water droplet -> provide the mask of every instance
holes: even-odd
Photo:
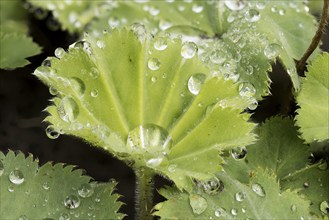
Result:
[[[297,210],[297,209],[296,205],[292,205],[290,208],[292,212],[296,212]]]
[[[65,207],[69,209],[73,209],[78,208],[80,204],[80,200],[77,196],[73,195],[71,195],[67,196],[64,200],[64,203]]]
[[[329,214],[329,205],[328,201],[325,201],[321,202],[320,206],[320,210],[325,214]]]
[[[201,214],[207,209],[208,205],[207,200],[201,196],[196,194],[190,194],[189,197],[189,201],[190,205],[192,208],[193,213],[200,215]]]
[[[196,4],[192,6],[192,11],[196,13],[201,13],[203,10],[204,9],[202,5],[198,5]]]
[[[104,41],[100,40],[99,39],[96,43],[99,48],[102,49],[106,47],[106,45]]]
[[[254,192],[259,196],[261,197],[265,197],[265,192],[263,188],[260,184],[256,183],[253,183],[251,187]]]
[[[24,181],[24,176],[22,172],[23,171],[21,171],[17,169],[13,170],[11,173],[10,171],[9,178],[10,182],[11,182],[16,185],[19,185],[23,183]]]
[[[59,220],[70,220],[70,218],[69,214],[65,213],[63,213],[59,216]]]
[[[98,90],[97,89],[93,89],[92,91],[91,89],[90,95],[95,98],[96,97],[98,96]]]
[[[101,201],[99,197],[97,197],[96,199],[95,197],[95,202],[99,203]]]
[[[51,60],[48,58],[46,59],[42,62],[42,66],[51,67]]]
[[[41,66],[37,68],[34,73],[36,75],[47,75],[51,74],[52,71],[51,68],[50,68],[46,66]]]
[[[50,86],[49,89],[49,93],[54,96],[58,95],[59,93],[57,89],[52,86]]]
[[[171,173],[175,172],[176,170],[177,165],[176,164],[172,164],[168,166],[168,171]]]
[[[270,43],[272,44],[267,45],[264,50],[264,55],[269,59],[275,59],[280,53],[282,49],[281,45],[274,43]]]
[[[246,5],[246,4],[245,0],[225,0],[225,4],[229,9],[233,11],[242,10]]]
[[[215,177],[211,179],[206,181],[199,181],[197,185],[202,188],[204,192],[210,195],[212,195],[216,194],[220,192],[224,189],[224,183],[220,180],[217,178]]]
[[[93,194],[94,190],[92,186],[88,183],[83,183],[85,184],[82,184],[78,190],[78,193],[80,197],[85,198],[89,197]]]
[[[235,195],[235,199],[239,202],[241,202],[245,199],[246,195],[246,193],[244,192],[237,192]]]
[[[304,188],[308,188],[309,187],[309,183],[308,182],[304,182],[303,185]]]
[[[247,66],[246,70],[246,74],[251,75],[253,74],[253,70],[254,70],[253,66],[249,65],[250,66]]]
[[[18,220],[28,220],[28,217],[26,215],[23,215],[19,216]]]
[[[114,28],[115,27],[119,27],[120,23],[120,20],[116,17],[111,17],[108,19],[108,23],[110,27]]]
[[[234,217],[235,216],[238,214],[238,210],[234,208],[231,209],[231,213]]]
[[[135,34],[141,42],[144,42],[145,41],[147,37],[147,33],[146,29],[144,25],[139,23],[135,23],[131,25],[131,29]]]
[[[79,108],[77,104],[74,100],[73,98],[65,96],[61,101],[57,109],[59,115],[63,121],[67,122],[71,122],[75,121],[75,120],[79,114]]]
[[[13,185],[9,185],[11,186],[8,186],[8,191],[10,192],[14,192],[14,188]]]
[[[245,97],[252,97],[256,94],[256,90],[254,86],[251,83],[247,82],[242,82],[239,86],[239,92],[240,96]]]
[[[62,48],[60,47],[56,49],[54,53],[56,57],[60,59],[64,57],[65,53],[65,50]]]
[[[255,110],[258,106],[258,101],[256,99],[252,98],[251,97],[250,102],[248,106],[248,109],[251,110]]]
[[[245,17],[247,21],[251,22],[255,22],[259,20],[261,16],[260,15],[259,11],[255,9],[251,9],[249,10],[245,13]]]
[[[182,46],[181,50],[181,54],[183,58],[188,59],[190,59],[194,57],[198,50],[198,48],[196,44],[192,42],[185,42]]]
[[[50,139],[54,139],[58,138],[60,134],[54,127],[54,126],[51,125],[47,127],[46,130],[46,134]]]
[[[209,58],[210,58],[210,61],[216,64],[223,64],[221,63],[225,62],[226,58],[225,53],[223,51],[219,50],[214,50],[216,51],[212,51]]]
[[[159,60],[156,58],[150,58],[148,61],[148,67],[149,69],[154,71],[159,69],[161,64]]]
[[[256,3],[256,7],[261,10],[265,8],[266,7],[266,3],[264,2],[260,2],[260,1]]]
[[[97,79],[98,78],[100,74],[97,68],[93,67],[92,67],[89,73],[89,74],[93,79]]]
[[[80,97],[81,96],[84,94],[86,88],[84,83],[81,79],[76,77],[72,77],[70,80],[70,85],[71,83],[72,87]]]
[[[279,15],[282,15],[280,16],[285,15],[285,10],[284,9],[280,9],[279,11]]]
[[[247,152],[247,149],[245,147],[241,146],[234,148],[231,150],[231,154],[234,159],[242,159],[246,156]]]
[[[325,159],[321,159],[320,161],[320,165],[319,163],[318,167],[320,170],[324,170],[328,169],[328,164],[326,160]]]
[[[161,51],[166,49],[168,45],[167,42],[167,38],[165,37],[160,37],[156,38],[156,39],[154,43],[154,48],[157,50]]]
[[[241,209],[242,213],[246,213],[246,209],[244,208]]]
[[[171,27],[172,25],[173,24],[169,21],[167,20],[163,20],[163,19],[159,21],[159,27],[161,30],[165,30]]]
[[[188,81],[188,90],[194,95],[198,95],[204,82],[206,78],[206,75],[201,73],[199,73],[191,76]]]
[[[44,182],[42,186],[43,189],[45,190],[49,190],[50,188],[49,182]]]
[[[0,175],[1,177],[4,172],[4,166],[1,160],[0,163]]]
[[[149,167],[154,168],[160,165],[164,159],[164,158],[163,156],[159,156],[161,157],[152,158],[148,160],[147,159],[146,165]]]

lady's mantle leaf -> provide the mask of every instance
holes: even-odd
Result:
[[[217,175],[221,186],[217,187],[215,180],[206,182],[199,182],[192,193],[181,192],[173,188],[159,190],[161,194],[169,200],[155,205],[156,212],[154,214],[159,216],[164,219],[231,219],[298,219],[309,216],[308,206],[308,202],[299,197],[296,192],[288,191],[281,191],[274,175],[261,169],[257,169],[253,176],[249,180],[247,184],[240,182],[231,176],[231,171],[227,172],[222,172]]]
[[[1,219],[44,219],[48,218],[57,219],[87,219],[91,218],[100,219],[122,219],[124,215],[120,213],[117,213],[122,203],[116,200],[120,197],[116,194],[112,194],[115,186],[115,182],[100,184],[96,182],[90,182],[91,178],[87,176],[82,175],[82,170],[73,170],[75,166],[65,166],[62,164],[53,165],[48,163],[38,168],[38,161],[33,159],[33,155],[29,155],[26,159],[23,153],[16,154],[11,151],[5,155],[0,152],[0,209]]]
[[[44,62],[45,66],[40,67],[33,73],[51,87],[51,91],[56,92],[58,96],[52,100],[54,104],[46,109],[51,114],[45,119],[52,124],[48,129],[49,136],[56,137],[60,133],[71,134],[82,138],[111,152],[119,158],[134,161],[136,166],[147,166],[168,176],[181,188],[186,187],[191,181],[190,177],[202,179],[211,177],[214,172],[220,170],[220,160],[219,151],[226,148],[231,148],[238,145],[246,145],[255,140],[254,135],[250,134],[255,125],[247,122],[249,115],[239,113],[250,103],[239,95],[238,85],[212,75],[207,68],[197,58],[197,46],[191,42],[182,44],[180,40],[164,36],[153,39],[148,35],[142,25],[134,24],[131,30],[115,30],[98,38],[87,36],[85,41],[78,42],[71,46],[67,54],[61,47],[54,52],[61,59],[49,58]]]
[[[304,140],[308,143],[315,141],[319,141],[320,142],[329,139],[329,74],[328,76],[329,68],[329,53],[324,53],[318,56],[308,68],[308,72],[305,79],[303,80],[303,84],[301,92],[297,95],[297,102],[300,107],[301,108],[297,110],[298,114],[296,118],[296,123],[300,128],[301,135]]]

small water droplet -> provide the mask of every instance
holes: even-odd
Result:
[[[46,130],[46,135],[51,139],[56,139],[58,138],[60,134],[54,127],[54,126],[51,125],[47,127]]]
[[[172,25],[172,23],[170,21],[163,19],[159,21],[159,27],[161,30],[165,30],[171,27]]]
[[[220,192],[224,189],[224,183],[216,177],[215,177],[211,179],[206,181],[201,181],[197,183],[198,187],[202,188],[204,192],[210,195],[214,195]]]
[[[259,196],[261,197],[265,197],[265,192],[263,188],[260,184],[256,183],[253,183],[251,187],[254,192]]]
[[[247,66],[246,70],[246,74],[251,75],[252,75],[254,70],[253,66],[249,65],[250,66]]]
[[[275,59],[280,53],[282,49],[281,45],[274,43],[270,43],[272,44],[267,45],[264,50],[264,55],[269,59]]]
[[[221,64],[225,62],[226,58],[225,53],[223,51],[219,50],[214,50],[216,51],[212,51],[209,58],[210,58],[210,61],[216,64]]]
[[[10,192],[14,192],[14,188],[13,185],[9,185],[11,186],[8,186],[8,191]]]
[[[259,11],[255,9],[251,9],[249,10],[245,13],[245,17],[247,21],[251,22],[255,22],[261,19],[259,18],[261,17]]]
[[[106,45],[104,41],[100,40],[99,39],[96,43],[99,48],[102,49],[106,47]]]
[[[234,208],[231,209],[231,213],[234,217],[235,216],[238,214],[238,210]]]
[[[51,60],[48,58],[46,59],[42,62],[42,66],[51,67]]]
[[[42,186],[43,189],[45,190],[49,190],[50,188],[49,182],[44,182]]]
[[[23,215],[19,216],[18,220],[28,220],[28,217],[26,215]]]
[[[35,71],[34,74],[39,75],[48,75],[52,73],[52,69],[46,66],[42,66],[38,67]]]
[[[237,159],[242,159],[246,156],[247,152],[247,150],[244,146],[241,146],[234,148],[231,150],[231,154],[233,158],[239,160]]]
[[[168,45],[167,42],[167,38],[165,37],[160,37],[156,38],[156,39],[154,43],[154,48],[157,50],[161,51],[166,49]]]
[[[168,170],[170,173],[174,173],[176,170],[177,165],[176,164],[172,164],[168,166]]]
[[[203,10],[204,9],[202,5],[200,5],[194,4],[192,7],[192,11],[196,13],[201,13]]]
[[[246,195],[246,193],[244,192],[237,192],[235,195],[235,199],[239,202],[241,202],[245,199]]]
[[[21,171],[17,169],[13,170],[11,173],[10,171],[9,178],[9,179],[13,184],[18,185],[22,184],[24,181],[24,176],[22,172],[23,171]]]
[[[284,14],[285,16],[285,10],[284,9],[280,9],[279,11],[279,15],[283,16]]]
[[[320,209],[322,213],[323,212],[325,214],[329,214],[329,205],[328,201],[322,201],[320,205]]]
[[[250,98],[250,102],[248,106],[248,109],[251,110],[255,110],[258,106],[258,101],[254,98]]]
[[[233,11],[242,10],[246,5],[246,1],[244,0],[225,0],[225,4],[229,9]]]
[[[108,20],[108,25],[113,28],[115,27],[119,27],[120,23],[120,20],[116,17],[110,17]]]
[[[297,210],[297,209],[296,205],[292,205],[290,208],[292,212],[296,212]]]
[[[260,1],[256,3],[256,7],[261,10],[265,8],[266,7],[266,3],[264,2],[262,2]]]
[[[50,86],[49,89],[49,93],[54,96],[58,95],[59,93],[57,89],[52,86]]]
[[[150,58],[148,61],[148,67],[149,69],[154,71],[159,69],[161,64],[159,60],[160,59],[154,58]]]
[[[198,50],[198,48],[196,44],[192,42],[185,42],[182,46],[181,50],[181,54],[183,58],[188,59],[190,59],[194,57]]]
[[[131,29],[135,34],[141,42],[144,42],[145,41],[147,37],[147,33],[146,29],[144,25],[139,23],[135,23],[131,25]]]
[[[78,208],[80,204],[80,200],[77,196],[73,195],[71,195],[67,196],[64,200],[64,203],[65,207],[69,209],[73,209]]]
[[[97,68],[93,67],[92,67],[89,73],[89,74],[93,79],[97,79],[98,78],[100,74]]]
[[[93,89],[92,91],[91,89],[90,95],[95,98],[96,97],[98,96],[98,90],[97,89]]]
[[[146,165],[149,167],[154,168],[160,165],[162,162],[164,158],[163,156],[159,156],[161,157],[152,158],[147,160]]]
[[[62,48],[60,47],[56,49],[54,53],[56,57],[60,59],[64,57],[65,53],[65,50]]]
[[[78,105],[73,98],[67,96],[63,98],[58,106],[57,110],[60,117],[63,121],[68,122],[73,122],[78,117],[79,113],[79,109]]]
[[[327,170],[328,168],[328,164],[326,160],[325,159],[321,159],[320,161],[320,165],[319,163],[318,168],[321,170]]]
[[[308,182],[304,182],[303,185],[304,188],[308,188],[309,187],[309,183]]]
[[[99,197],[97,197],[96,199],[95,197],[95,202],[99,203],[101,201]]]
[[[81,79],[76,77],[72,77],[70,80],[70,85],[71,83],[72,87],[80,97],[81,96],[84,94],[86,88],[84,83]]]
[[[69,214],[65,213],[63,213],[59,216],[59,220],[70,220],[70,218]]]
[[[1,160],[0,163],[0,175],[1,177],[4,172],[4,166]]]
[[[90,185],[92,184],[87,183],[83,183],[85,184],[82,184],[78,190],[78,193],[80,197],[85,198],[89,197],[93,194],[94,190],[92,186]]]
[[[206,75],[201,73],[199,73],[191,76],[188,81],[188,90],[194,95],[198,95],[204,82],[206,78]]]
[[[207,200],[201,196],[197,194],[190,194],[189,197],[189,201],[190,205],[192,208],[193,213],[200,215],[201,214],[207,209],[208,205]]]
[[[246,209],[244,208],[241,209],[242,213],[246,213]]]

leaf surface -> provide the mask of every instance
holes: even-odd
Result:
[[[104,219],[122,219],[124,215],[117,212],[122,203],[117,201],[119,196],[113,192],[116,182],[104,183],[90,182],[91,178],[82,174],[82,170],[74,170],[74,166],[61,164],[55,164],[47,163],[39,168],[38,161],[33,159],[32,154],[27,157],[21,153],[16,154],[10,150],[6,155],[1,152],[0,155],[1,170],[0,183],[1,189],[0,200],[1,204],[0,209],[2,219],[17,219],[21,218],[32,219],[42,219],[46,218],[61,219],[87,219],[91,218]]]
[[[209,70],[197,57],[197,46],[193,43],[189,42],[182,44],[180,39],[161,36],[151,39],[142,25],[133,25],[131,30],[124,29],[120,30],[115,29],[110,33],[105,32],[103,36],[96,38],[91,35],[87,36],[85,42],[78,42],[70,47],[67,53],[62,49],[58,49],[56,53],[60,58],[48,58],[48,63],[51,67],[41,66],[33,73],[58,93],[53,100],[54,105],[48,107],[47,111],[51,114],[45,119],[52,124],[49,129],[55,131],[80,137],[111,152],[116,156],[122,159],[134,161],[137,166],[146,166],[171,178],[181,188],[191,186],[191,177],[200,179],[208,178],[216,171],[220,170],[220,160],[219,152],[223,149],[239,145],[246,145],[254,141],[255,137],[251,132],[255,125],[247,122],[249,114],[240,114],[250,102],[239,95],[238,85],[234,83],[212,75]],[[201,161],[190,165],[183,161],[193,161],[193,159]],[[215,166],[208,166],[210,161]]]
[[[302,89],[297,97],[297,102],[300,107],[297,111],[298,114],[296,118],[296,125],[300,127],[300,132],[303,139],[308,143],[315,141],[321,142],[329,139],[329,81],[328,77],[329,67],[329,53],[324,53],[318,56],[308,67],[308,72],[306,73],[306,77],[303,81]]]

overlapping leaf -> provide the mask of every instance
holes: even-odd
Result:
[[[239,95],[238,84],[211,75],[208,70],[197,58],[197,46],[192,43],[186,43],[182,45],[180,40],[167,37],[149,38],[142,25],[135,25],[132,30],[115,30],[99,38],[88,36],[85,42],[78,42],[65,53],[61,48],[55,52],[61,59],[51,58],[43,63],[48,66],[39,67],[34,73],[54,90],[58,90],[58,97],[54,98],[54,104],[46,109],[51,115],[45,119],[53,125],[48,128],[48,134],[57,136],[56,132],[74,135],[83,138],[92,143],[110,151],[120,158],[133,161],[139,166],[147,166],[168,176],[181,188],[191,186],[191,177],[199,179],[210,178],[215,171],[220,170],[220,150],[240,145],[246,145],[254,141],[254,135],[250,134],[254,125],[247,122],[249,115],[239,113],[250,103]]]
[[[301,108],[297,110],[298,114],[296,118],[296,123],[300,128],[300,132],[303,139],[308,143],[315,141],[323,141],[328,140],[329,136],[329,81],[328,77],[329,67],[329,53],[325,53],[320,55],[314,60],[312,64],[308,66],[308,72],[305,79],[303,80],[303,84],[301,92],[297,95],[297,102],[300,107]]]
[[[41,48],[37,44],[33,42],[31,38],[27,36],[28,28],[26,22],[27,17],[27,13],[23,7],[20,1],[17,0],[13,1],[1,1],[0,4],[0,68],[6,69],[4,68],[10,69],[24,66],[30,63],[26,58],[41,53]],[[19,50],[15,50],[14,48],[19,48]]]
[[[88,219],[92,218],[101,219],[122,219],[124,215],[117,212],[122,204],[116,200],[120,197],[116,194],[112,194],[116,184],[115,182],[105,183],[90,182],[91,178],[83,175],[81,170],[73,170],[75,166],[65,166],[62,164],[54,164],[48,163],[38,168],[38,163],[30,154],[26,159],[24,154],[20,153],[16,154],[10,150],[7,154],[0,153],[0,204],[0,215],[1,219],[44,219],[48,218],[55,219]]]

